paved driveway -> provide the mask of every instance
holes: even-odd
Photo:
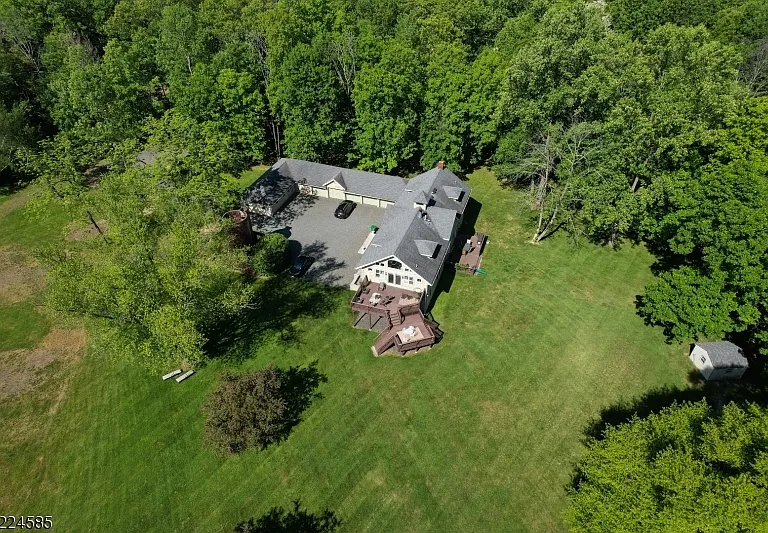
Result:
[[[362,256],[357,253],[369,233],[371,224],[379,226],[384,213],[384,208],[358,204],[350,216],[343,221],[334,217],[334,212],[341,200],[311,197],[300,195],[292,200],[271,219],[265,218],[254,222],[259,231],[278,231],[288,237],[292,261],[300,254],[315,257],[315,261],[304,277],[330,285],[347,287],[353,279],[355,267]]]

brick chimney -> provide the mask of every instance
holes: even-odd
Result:
[[[443,161],[439,161],[437,165],[437,167],[439,170],[443,170],[445,167],[445,162]]]

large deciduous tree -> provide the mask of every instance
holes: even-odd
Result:
[[[42,258],[49,268],[47,292],[49,305],[60,313],[94,318],[97,322],[101,348],[122,357],[137,358],[153,370],[162,370],[183,362],[193,365],[203,361],[207,328],[246,307],[254,292],[254,286],[241,274],[247,260],[244,250],[232,248],[226,225],[216,211],[211,210],[203,200],[207,196],[193,180],[184,183],[164,171],[164,164],[140,168],[133,167],[107,175],[87,199],[102,228],[108,228],[103,238],[72,240],[43,254]]]
[[[763,350],[768,351],[768,336],[765,332],[768,321],[768,179],[768,99],[764,98],[752,103],[730,127],[720,133],[722,140],[714,160],[709,164],[692,172],[669,173],[661,182],[659,193],[649,207],[646,235],[666,268],[657,281],[648,287],[642,300],[641,312],[654,324],[662,325],[670,337],[680,340],[695,338],[717,338],[732,332],[752,332]]]
[[[764,530],[768,525],[768,411],[755,405],[740,406],[730,403],[719,413],[702,401],[695,404],[676,405],[643,419],[635,419],[619,426],[607,428],[602,439],[590,443],[579,465],[565,518],[573,533],[671,531],[713,531],[728,533]]]
[[[423,74],[418,52],[399,40],[391,40],[384,48],[380,62],[362,66],[358,74],[353,95],[358,128],[355,146],[361,168],[382,172],[388,172],[408,164],[418,154],[419,115],[421,111],[421,97],[423,89]]]

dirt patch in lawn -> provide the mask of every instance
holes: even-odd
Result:
[[[0,400],[20,395],[33,390],[46,379],[56,379],[60,373],[59,369],[64,369],[77,363],[82,350],[86,343],[87,337],[85,330],[81,329],[54,329],[34,348],[0,352]],[[52,409],[57,407],[63,397],[59,390]],[[56,372],[50,373],[46,370],[55,363],[59,363]]]
[[[0,204],[0,219],[1,219],[10,213],[18,208],[24,206],[28,202],[29,198],[26,194],[22,193],[14,196],[8,200]]]
[[[80,226],[70,226],[71,230],[66,237],[67,240],[78,240],[100,235],[99,231],[92,223],[84,227]],[[97,221],[97,223],[102,232],[106,233],[108,226],[106,219],[105,220]]]
[[[44,284],[44,271],[34,259],[22,250],[8,246],[0,248],[0,305],[9,305],[25,300],[42,289]]]

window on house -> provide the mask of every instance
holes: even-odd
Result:
[[[398,270],[402,268],[402,264],[398,261],[394,260],[388,260],[387,265],[389,268]]]
[[[376,269],[375,274],[376,277],[378,278],[383,276],[383,272],[379,269]]]
[[[725,373],[732,373],[734,369],[732,368],[727,368],[726,370],[725,368]]]
[[[704,356],[700,356],[700,359],[703,364],[707,364],[705,363],[707,362],[705,357]]]

